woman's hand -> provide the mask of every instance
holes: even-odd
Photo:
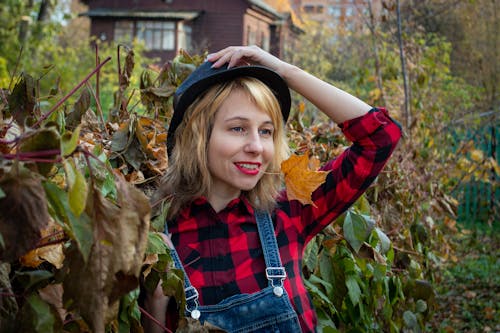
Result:
[[[307,99],[334,121],[338,123],[361,116],[369,111],[371,106],[342,90],[288,63],[283,61],[267,52],[256,46],[230,46],[207,56],[207,60],[214,63],[213,67],[217,68],[227,63],[229,68],[237,66],[248,65],[259,65],[267,67],[276,72],[286,81],[289,87]]]
[[[284,69],[288,64],[276,57],[256,46],[230,46],[219,51],[208,55],[207,60],[214,63],[213,67],[217,68],[227,63],[229,68],[237,66],[248,65],[259,65],[267,67],[281,74],[284,72]]]

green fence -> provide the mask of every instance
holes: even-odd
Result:
[[[467,226],[477,223],[487,223],[499,228],[500,218],[500,178],[493,168],[488,172],[488,181],[472,180],[467,182],[461,183],[457,188],[454,194],[459,201],[458,214],[458,221]],[[484,155],[488,158],[491,157],[499,164],[500,148],[500,124],[497,123],[483,127],[475,131],[466,131],[465,138],[463,133],[460,135],[456,134],[455,137],[460,141],[466,140],[468,141],[473,140],[476,148],[482,150]]]

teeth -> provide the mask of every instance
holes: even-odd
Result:
[[[257,165],[252,164],[240,163],[242,164],[238,164],[242,167],[248,169],[257,169]]]

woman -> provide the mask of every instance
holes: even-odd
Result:
[[[185,286],[187,299],[186,314],[203,322],[208,322],[230,332],[314,332],[317,320],[312,303],[301,278],[303,249],[313,237],[353,204],[380,172],[399,140],[402,131],[383,109],[375,109],[357,98],[256,47],[246,47],[229,47],[208,56],[206,61],[177,90],[174,102],[174,114],[170,125],[168,138],[169,168],[165,177],[172,198],[166,230],[176,250],[177,266],[186,272]],[[305,205],[295,200],[288,200],[285,189],[280,188],[280,164],[289,155],[284,130],[290,107],[289,87],[302,95],[341,127],[345,136],[354,143],[338,157],[322,167],[328,174],[326,181],[312,194],[313,205]],[[159,288],[150,311],[161,316],[165,313],[166,299]]]

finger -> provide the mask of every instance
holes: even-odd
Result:
[[[207,55],[207,60],[211,62],[217,63],[217,66],[215,67],[218,67],[225,62],[220,63],[219,60],[223,57],[227,55],[229,53],[233,52],[234,48],[234,47],[230,46],[232,47],[227,47],[214,53]]]
[[[225,64],[230,62],[232,55],[233,54],[229,52],[222,55],[213,63],[212,67],[216,68],[220,67]]]
[[[253,54],[252,54],[251,50],[247,47],[240,47],[242,48],[237,48],[233,50],[229,59],[228,64],[228,68],[235,67],[235,66],[248,65],[251,63]]]

